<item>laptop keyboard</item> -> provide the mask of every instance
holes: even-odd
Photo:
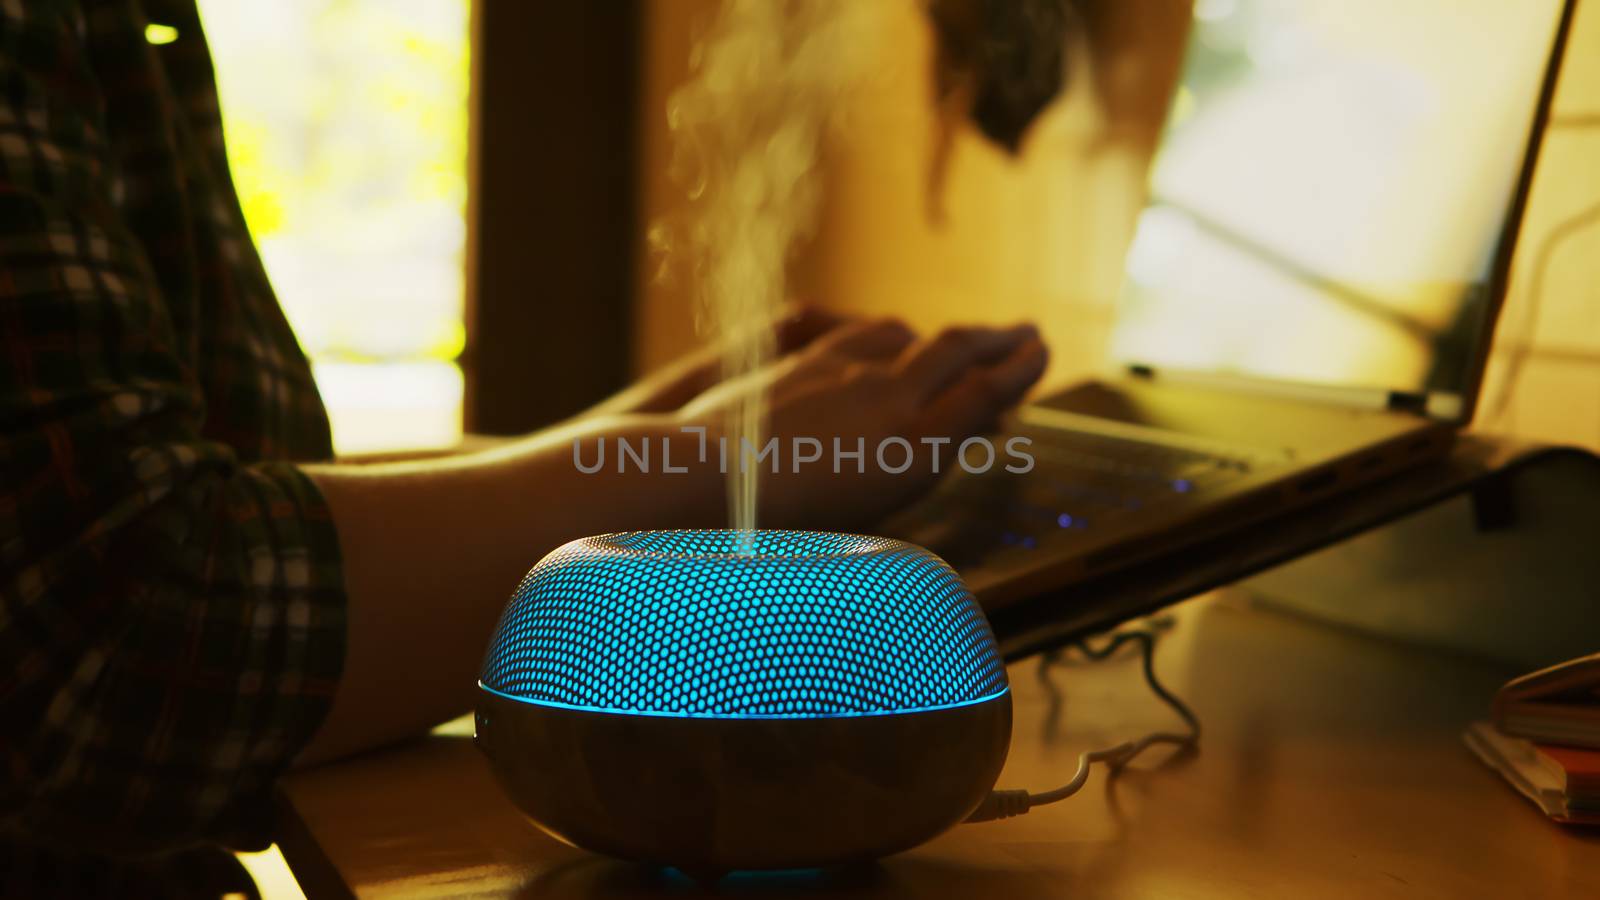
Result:
[[[1087,535],[1137,517],[1146,517],[1247,476],[1272,460],[1247,453],[1213,451],[1053,429],[1026,429],[1019,433],[1033,440],[1029,450],[1037,463],[1031,472],[1016,475],[997,469],[985,475],[950,478],[932,497],[896,524],[896,531],[920,535],[957,568],[999,552],[1061,547]]]

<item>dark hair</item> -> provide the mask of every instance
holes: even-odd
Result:
[[[938,43],[935,67],[936,90],[942,97],[964,83],[972,90],[970,119],[985,136],[1014,154],[1027,127],[1065,87],[1067,56],[1078,17],[1073,0],[929,0],[926,7]]]

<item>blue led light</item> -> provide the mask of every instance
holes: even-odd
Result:
[[[811,718],[825,717],[842,718],[901,715],[907,713],[931,712],[977,705],[999,698],[1009,690],[1009,686],[1002,686],[992,694],[956,703],[887,710],[823,713],[776,713],[772,714],[752,713],[729,714],[684,712],[670,712],[646,710],[619,710],[614,708],[577,705],[510,695],[489,687],[480,681],[480,687],[489,692],[511,701],[539,706],[585,712],[610,713],[623,713],[634,716],[676,718],[719,718],[774,719]]]
[[[1005,674],[992,634],[974,599],[947,564],[919,547],[883,538],[808,532],[679,531],[622,533],[572,542],[548,556],[523,578],[490,644],[480,681],[485,688],[513,699],[597,711],[720,717],[808,717],[895,713],[964,705],[993,698],[1006,690]]]

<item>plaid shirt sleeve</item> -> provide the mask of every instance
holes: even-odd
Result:
[[[145,6],[135,0],[0,0],[0,535],[0,832],[12,839],[121,853],[165,849],[212,839],[259,846],[272,782],[317,727],[330,704],[344,656],[344,594],[335,532],[322,496],[291,460],[330,456],[326,419],[307,365],[270,292],[228,182],[210,70],[192,2],[172,14],[184,39],[157,49],[144,40]]]

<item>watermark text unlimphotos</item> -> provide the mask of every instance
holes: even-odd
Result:
[[[1021,436],[1007,437],[999,449],[988,437],[974,436],[957,443],[948,437],[921,437],[914,440],[896,436],[885,437],[870,447],[864,437],[822,439],[804,436],[781,439],[774,435],[758,446],[741,437],[735,445],[727,437],[709,438],[704,426],[683,426],[680,431],[698,436],[697,452],[685,459],[673,460],[673,441],[666,437],[651,438],[599,437],[591,442],[573,439],[573,463],[582,474],[595,474],[603,471],[676,474],[688,473],[690,466],[715,464],[724,475],[736,466],[742,471],[766,469],[774,474],[786,471],[797,474],[808,467],[827,466],[835,475],[850,471],[864,475],[871,466],[887,474],[900,474],[925,465],[936,475],[954,465],[971,474],[982,474],[1000,465],[1007,473],[1024,474],[1031,471],[1036,463],[1029,450],[1032,440]]]

